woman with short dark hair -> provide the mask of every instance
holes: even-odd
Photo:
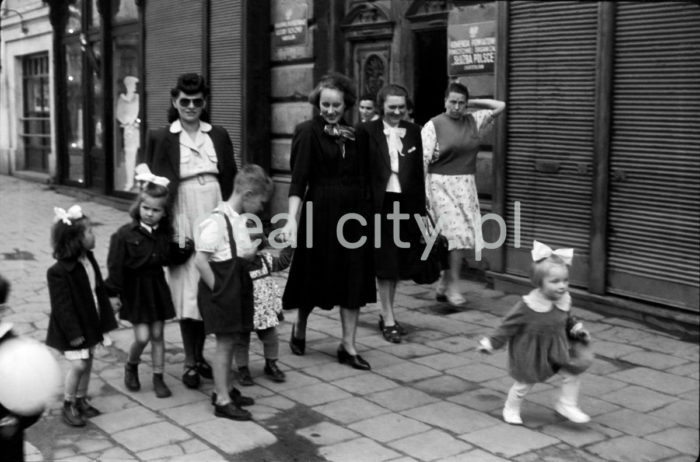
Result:
[[[457,287],[463,261],[468,249],[474,249],[481,238],[481,218],[475,179],[476,159],[481,143],[482,130],[505,109],[505,102],[491,99],[470,99],[467,87],[457,82],[451,82],[445,91],[445,112],[429,120],[422,129],[423,152],[426,169],[426,193],[433,218],[440,227],[440,233],[447,238],[449,251],[449,270],[444,271],[436,289],[436,299],[459,305],[466,301]],[[482,108],[472,113],[467,112],[467,104]]]
[[[424,247],[420,244],[421,234],[415,215],[425,216],[425,194],[421,135],[419,126],[405,120],[408,108],[408,91],[400,85],[391,84],[382,88],[377,95],[377,106],[380,116],[379,120],[357,125],[357,148],[369,161],[369,175],[375,215],[380,216],[379,227],[374,233],[381,238],[378,248],[375,243],[375,271],[381,308],[379,327],[385,339],[390,342],[400,343],[403,330],[395,318],[394,301],[398,281],[411,279]],[[400,214],[409,216],[398,221],[398,227],[392,220]]]
[[[228,133],[223,127],[209,124],[206,109],[209,89],[203,76],[195,73],[187,73],[179,76],[172,90],[168,118],[169,125],[149,132],[146,147],[146,163],[155,175],[167,177],[170,181],[170,188],[174,196],[173,223],[176,237],[184,242],[185,238],[194,239],[193,228],[197,221],[207,217],[219,203],[231,195],[236,168],[232,143]],[[181,331],[185,356],[183,383],[189,388],[198,388],[201,377],[212,379],[212,369],[203,356],[205,337],[204,326],[197,303],[199,274],[195,266],[193,257],[183,264],[168,268],[168,281]]]

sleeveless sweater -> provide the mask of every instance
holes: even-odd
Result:
[[[431,119],[435,128],[437,142],[440,153],[438,158],[428,166],[428,173],[434,173],[444,175],[455,175],[476,174],[476,160],[480,145],[478,130],[475,119],[469,114],[460,119],[453,119],[443,113]]]

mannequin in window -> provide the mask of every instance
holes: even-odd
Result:
[[[133,76],[124,76],[123,82],[126,92],[119,95],[116,106],[116,118],[123,130],[123,141],[124,163],[126,176],[126,180],[122,189],[129,192],[133,186],[134,172],[137,153],[140,146],[140,119],[138,118],[139,112],[139,95],[136,91],[136,87],[139,79]]]

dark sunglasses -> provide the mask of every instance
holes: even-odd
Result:
[[[204,103],[204,99],[202,98],[183,98],[185,97],[178,99],[178,105],[181,107],[186,108],[190,106],[192,103],[195,108],[199,108],[203,107]]]

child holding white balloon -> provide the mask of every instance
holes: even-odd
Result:
[[[103,334],[118,327],[116,322],[99,268],[92,251],[95,246],[95,238],[89,218],[84,215],[80,206],[75,205],[66,210],[54,207],[55,217],[51,232],[53,255],[57,262],[47,270],[47,276],[51,308],[46,344],[62,352],[71,365],[65,378],[64,391],[63,419],[70,426],[80,427],[86,424],[86,419],[101,413],[88,402],[87,394],[95,346],[103,341]]]

